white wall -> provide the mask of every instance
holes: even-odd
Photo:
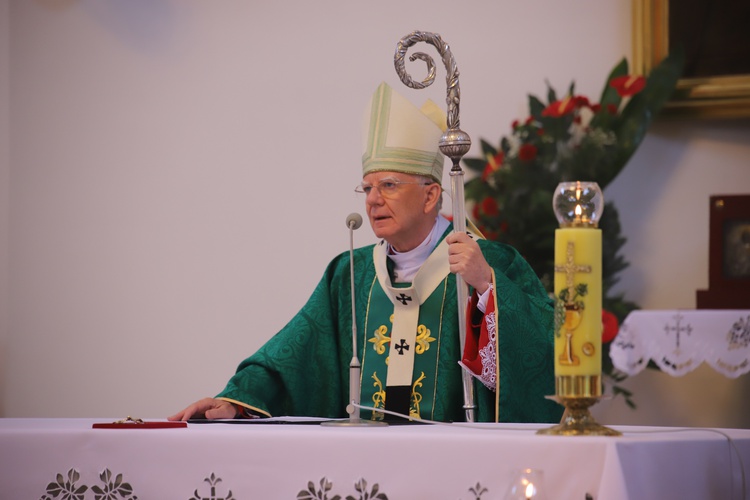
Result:
[[[3,208],[11,217],[1,248],[9,253],[9,276],[0,276],[9,296],[7,348],[0,377],[0,416],[121,416],[163,417],[195,399],[218,392],[239,362],[279,329],[306,300],[331,257],[349,246],[344,217],[362,206],[351,190],[359,178],[361,113],[375,86],[384,79],[417,103],[428,98],[444,103],[444,71],[438,67],[438,84],[419,92],[401,86],[392,64],[396,41],[415,29],[439,32],[450,45],[461,72],[461,124],[478,145],[480,137],[494,142],[508,132],[511,121],[526,116],[526,94],[545,95],[545,78],[562,91],[575,78],[579,92],[597,96],[611,67],[631,50],[630,2],[589,0],[505,2],[438,1],[364,3],[339,1],[295,2],[116,0],[14,0],[9,6],[9,61],[1,66],[10,77],[9,95],[0,95],[10,114],[9,131],[1,136],[10,143],[9,180],[0,177],[0,187],[11,194]],[[649,308],[694,307],[694,290],[707,286],[707,197],[720,191],[750,192],[747,168],[750,121],[660,123],[607,193],[619,207],[631,266],[621,285],[630,298]],[[651,202],[626,204],[641,183]],[[355,233],[358,246],[374,241],[368,228]],[[424,67],[408,66],[421,79]]]
[[[9,3],[0,1],[0,417],[4,414],[5,393],[7,372],[9,309],[8,305],[9,299],[8,274],[9,266],[8,252],[9,246],[9,186],[10,163],[9,146],[9,102],[9,78],[8,74],[10,42],[9,25]]]
[[[604,193],[616,201],[622,225],[622,234],[628,238],[624,253],[630,264],[617,288],[647,309],[695,308],[696,290],[708,288],[708,262],[709,196],[715,194],[750,194],[750,119],[735,121],[694,121],[675,122],[663,120],[655,125],[627,167]],[[750,428],[750,374],[729,380],[704,364],[684,377],[676,378],[656,370],[645,370],[621,384],[634,392],[637,411],[628,409],[621,398],[602,402],[592,411],[601,422],[628,424]]]

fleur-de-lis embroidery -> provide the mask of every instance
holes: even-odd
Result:
[[[417,332],[417,336],[416,341],[417,345],[415,349],[415,354],[422,354],[429,349],[430,343],[435,341],[436,339],[431,336],[431,331],[424,325],[419,325]]]
[[[223,480],[213,472],[212,472],[210,476],[203,480],[210,485],[210,492],[208,497],[203,496],[199,494],[198,489],[196,489],[193,496],[190,500],[236,500],[231,490],[224,496],[220,497],[217,491],[217,484]]]
[[[386,346],[391,340],[388,334],[388,329],[385,325],[381,325],[378,329],[375,330],[373,337],[368,340],[368,342],[372,343],[374,349],[376,353],[380,355],[385,354],[386,350]]]

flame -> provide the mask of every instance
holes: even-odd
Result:
[[[530,499],[534,497],[536,493],[536,489],[533,483],[529,482],[526,487],[525,492],[526,499]]]

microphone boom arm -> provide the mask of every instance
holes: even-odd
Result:
[[[380,426],[389,425],[385,422],[372,420],[362,420],[360,417],[360,402],[361,395],[360,390],[361,364],[357,354],[357,339],[354,262],[353,232],[362,225],[362,218],[360,214],[356,213],[351,213],[346,220],[346,224],[349,229],[350,239],[349,256],[350,254],[350,282],[351,304],[352,328],[352,356],[349,367],[349,401],[346,407],[346,411],[349,415],[349,419],[345,420],[335,420],[322,422],[321,425],[334,426]]]
[[[356,314],[355,287],[353,252],[353,232],[362,225],[362,218],[358,213],[353,213],[348,216],[346,220],[350,238],[350,285],[352,316],[352,357],[350,363],[350,403],[346,409],[350,416],[350,420],[357,421],[360,419],[360,408],[357,406],[360,402],[360,390],[361,364],[357,355],[357,337]]]

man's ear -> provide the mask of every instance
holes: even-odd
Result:
[[[437,204],[442,194],[442,189],[440,185],[436,183],[433,183],[426,186],[426,195],[425,208],[424,206],[425,213],[429,213],[435,210]]]

